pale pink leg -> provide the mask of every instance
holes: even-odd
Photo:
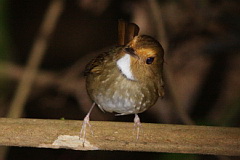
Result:
[[[140,119],[138,115],[136,114],[135,113],[134,124],[135,129],[137,133],[136,141],[137,140],[139,139],[139,133],[141,125]]]
[[[90,116],[91,112],[95,105],[95,104],[94,102],[90,109],[88,113],[85,117],[83,121],[82,126],[79,137],[79,139],[82,138],[83,140],[83,147],[85,142],[86,136],[86,129],[87,125],[88,125],[91,131],[91,132],[93,136],[93,131],[91,130],[91,126],[89,122],[90,122]]]

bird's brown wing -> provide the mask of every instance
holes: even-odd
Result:
[[[100,73],[104,70],[106,62],[109,61],[113,61],[113,56],[123,47],[119,46],[117,46],[112,48],[107,52],[103,52],[105,53],[100,54],[95,58],[90,61],[86,66],[85,68],[84,75],[87,76],[89,74],[102,74]]]
[[[106,52],[104,53],[103,53],[97,56],[97,57],[93,59],[87,64],[85,68],[84,75],[86,76],[91,73],[97,73],[97,74],[101,73],[101,72],[103,69],[105,57],[109,54]]]
[[[119,38],[119,42],[118,46],[113,48],[109,51],[101,54],[92,60],[87,64],[85,69],[84,74],[86,76],[91,73],[94,73],[99,74],[103,71],[104,67],[104,61],[111,60],[113,54],[117,53],[119,48],[121,48],[120,46],[122,46],[126,44],[136,36],[137,36],[139,31],[139,27],[135,24],[133,23],[129,23],[123,20],[119,20],[118,33]]]
[[[161,78],[159,82],[158,80],[158,93],[161,98],[163,98],[165,94],[164,87],[164,83],[162,79]]]

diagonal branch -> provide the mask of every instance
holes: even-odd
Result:
[[[16,118],[21,116],[25,103],[30,92],[31,87],[35,78],[45,52],[51,35],[56,26],[57,21],[63,9],[64,0],[53,0],[50,4],[48,10],[47,10],[42,24],[40,27],[39,33],[36,39],[30,52],[30,56],[27,63],[24,73],[20,81],[14,97],[10,106],[10,111],[9,109],[8,117]]]

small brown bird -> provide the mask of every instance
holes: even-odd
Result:
[[[90,97],[94,102],[88,114],[84,119],[83,125],[79,136],[82,137],[85,142],[86,130],[86,125],[90,126],[89,119],[90,114],[95,104],[103,111],[119,113],[117,115],[122,115],[135,114],[134,122],[137,129],[137,140],[139,136],[140,119],[137,114],[145,111],[155,104],[158,98],[159,97],[163,97],[164,93],[162,74],[163,66],[163,60],[164,52],[162,47],[158,41],[149,36],[143,35],[140,36],[136,36],[126,45],[116,47],[105,53],[101,54],[90,62],[86,67],[85,74],[86,72],[86,85],[87,91]]]
[[[139,137],[139,132],[141,124],[140,119],[137,114],[143,112],[152,106],[157,101],[158,97],[163,97],[164,93],[162,75],[164,50],[158,41],[151,37],[146,35],[138,36],[139,28],[136,24],[127,22],[123,20],[119,20],[118,26],[119,46],[113,48],[107,52],[101,54],[86,65],[85,74],[87,77],[86,82],[86,86],[89,96],[94,102],[90,110],[84,119],[80,135],[83,139],[83,147],[85,141],[87,124],[91,127],[89,120],[90,114],[96,103],[102,111],[119,113],[116,115],[122,115],[135,114],[134,125],[137,130],[137,140]]]

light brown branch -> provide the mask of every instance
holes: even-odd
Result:
[[[169,90],[169,94],[171,98],[172,106],[176,109],[178,114],[180,118],[185,124],[190,124],[188,125],[194,124],[194,123],[189,116],[185,107],[180,105],[178,97],[175,92],[174,90],[175,88],[175,84],[172,77],[171,76],[171,70],[170,66],[166,65],[164,67],[165,78],[166,84]],[[154,24],[155,24],[157,28],[158,38],[160,41],[164,49],[165,55],[165,61],[168,57],[168,46],[169,48],[168,40],[165,27],[164,24],[160,7],[157,2],[156,0],[155,0],[148,1],[148,3],[150,8],[149,11],[150,11],[151,17],[153,17]]]
[[[157,29],[156,32],[157,32],[157,36],[164,49],[165,52],[169,51],[168,50],[168,40],[165,27],[164,25],[163,18],[160,8],[160,6],[159,6],[157,1],[155,0],[151,0],[146,2],[150,3],[149,4],[150,9],[149,9],[151,16],[153,19],[153,21]]]
[[[47,148],[67,148],[77,150],[109,150],[136,151],[159,152],[182,153],[189,153],[206,154],[240,156],[240,129],[238,128],[217,127],[203,126],[177,125],[151,124],[147,123],[143,123],[140,133],[140,139],[136,142],[135,140],[136,136],[133,131],[133,123],[111,122],[105,122],[95,121],[91,122],[94,133],[92,137],[90,130],[87,131],[87,138],[85,143],[85,147],[82,147],[82,142],[78,136],[82,121],[64,120],[51,120],[29,119],[20,119],[0,118],[0,145],[7,146],[21,146]]]
[[[32,85],[38,69],[41,62],[47,46],[50,36],[54,29],[56,25],[57,20],[63,8],[63,0],[53,0],[50,4],[48,10],[47,10],[42,24],[40,28],[39,35],[37,36],[32,48],[30,52],[30,56],[28,61],[26,67],[25,71],[20,81],[14,97],[9,109],[8,117],[17,118],[15,117],[20,117],[27,98],[30,92],[31,87]]]
[[[67,80],[63,78],[57,74],[53,72],[45,71],[39,71],[36,75],[34,82],[34,85],[38,87],[44,88],[53,87],[57,88],[63,92],[69,94],[78,98],[81,106],[91,106],[91,102],[88,97],[87,93],[85,89],[85,78],[83,77],[71,77]],[[20,66],[9,63],[5,62],[7,63],[2,63],[0,66],[0,76],[4,76],[12,80],[14,80],[18,81],[22,76],[24,72],[24,69]]]

